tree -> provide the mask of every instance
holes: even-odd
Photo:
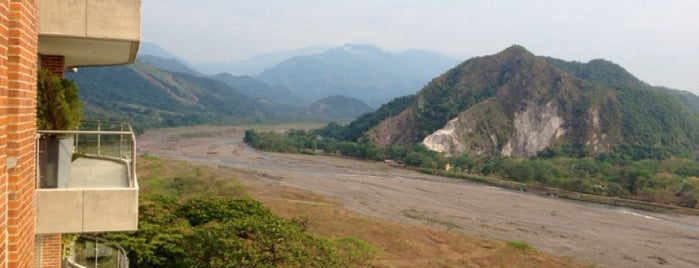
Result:
[[[80,122],[82,115],[82,105],[79,98],[77,85],[71,81],[60,77],[47,70],[39,70],[37,82],[37,129],[44,130],[72,130],[76,129]]]

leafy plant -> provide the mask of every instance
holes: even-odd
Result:
[[[47,70],[38,70],[37,85],[37,128],[41,130],[69,130],[76,129],[80,122],[82,115],[82,105],[79,98],[77,85],[71,81],[60,77]]]
[[[74,233],[67,233],[61,235],[61,247],[62,249],[61,254],[61,258],[64,260],[71,256],[72,254],[74,241],[78,238],[78,234]]]

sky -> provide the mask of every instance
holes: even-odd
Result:
[[[392,52],[414,49],[428,50],[462,60],[474,57],[494,54],[514,44],[523,46],[536,55],[549,56],[565,60],[585,62],[593,59],[602,58],[615,62],[640,79],[649,84],[687,90],[699,95],[699,0],[519,0],[496,0],[486,1],[464,0],[249,0],[142,0],[142,41],[153,43],[192,63],[215,62],[229,62],[247,59],[259,54],[293,50],[318,45],[371,44]]]

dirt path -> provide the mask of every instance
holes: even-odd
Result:
[[[208,127],[159,130],[149,131],[138,139],[140,152],[167,158],[240,168],[264,174],[265,181],[252,181],[241,177],[242,182],[273,187],[290,187],[309,191],[338,200],[348,209],[365,215],[407,224],[424,225],[455,230],[469,235],[506,240],[522,240],[543,251],[572,257],[578,260],[613,267],[699,267],[699,217],[669,215],[643,212],[630,209],[578,202],[501,189],[465,181],[443,178],[390,167],[384,164],[330,157],[268,153],[255,151],[242,143],[243,129],[230,127]]]

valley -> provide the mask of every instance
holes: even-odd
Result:
[[[385,163],[361,161],[344,158],[259,152],[242,143],[242,138],[246,127],[224,127],[220,126],[148,130],[138,141],[141,154],[147,154],[169,159],[186,161],[241,170],[254,175],[238,177],[243,184],[263,189],[267,192],[279,192],[291,189],[312,193],[334,200],[347,210],[373,218],[404,224],[456,231],[470,236],[511,241],[523,241],[544,252],[571,257],[577,261],[608,267],[699,267],[699,217],[650,213],[623,208],[578,202],[502,189],[465,181],[427,175],[391,166]],[[281,131],[286,127],[273,127]]]

